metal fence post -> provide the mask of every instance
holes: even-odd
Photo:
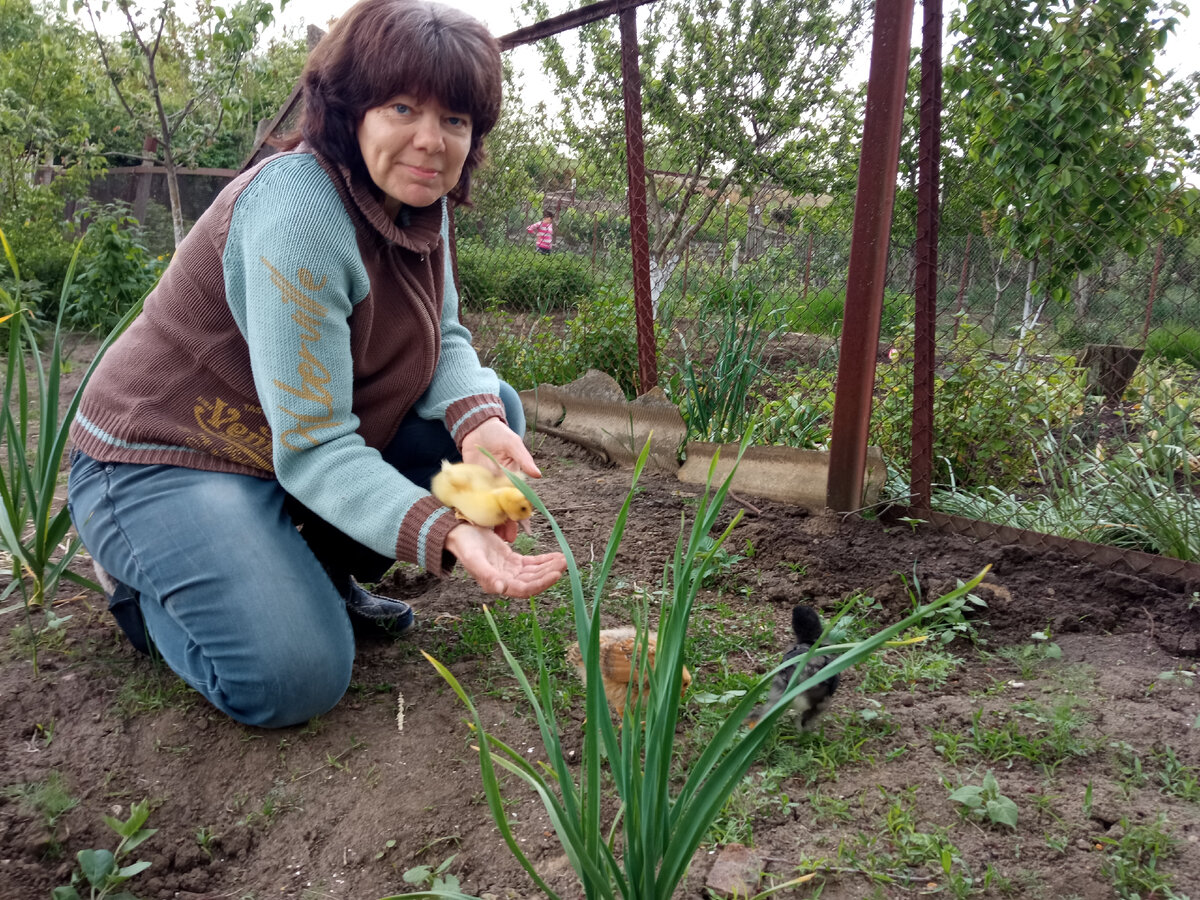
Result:
[[[914,0],[877,0],[875,13],[866,110],[856,198],[830,450],[827,503],[834,510],[850,512],[861,505],[890,230],[894,202]]]
[[[644,154],[644,138],[641,101],[642,89],[637,43],[636,8],[624,8],[619,13],[628,179],[628,196],[639,372],[639,393],[645,393],[658,384],[656,349],[654,338],[654,313],[651,295],[650,264]]]
[[[918,193],[913,380],[913,416],[911,428],[911,505],[919,509],[930,508],[932,489],[938,263],[942,71],[941,56],[942,0],[923,0],[924,19],[922,32],[918,175]]]

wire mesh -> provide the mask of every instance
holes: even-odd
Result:
[[[983,23],[978,12],[993,5],[982,1],[951,19],[950,75],[944,114],[946,164],[938,250],[941,261],[935,334],[937,359],[932,397],[934,486],[928,509],[992,525],[994,537],[1015,529],[1186,560],[1200,560],[1200,446],[1196,426],[1200,418],[1199,331],[1196,224],[1200,219],[1194,138],[1185,121],[1195,110],[1195,95],[1180,105],[1180,84],[1157,73],[1155,51],[1169,23],[1150,3],[1042,6],[1039,15]],[[1056,47],[1052,59],[1038,59],[1035,48]],[[1125,560],[1143,569],[1146,561],[1130,552]],[[1017,58],[1033,61],[1023,69],[1006,65]]]
[[[628,134],[630,151],[644,160],[649,280],[659,385],[682,406],[696,437],[719,440],[737,438],[752,420],[759,423],[759,440],[818,446],[828,435],[849,245],[862,100],[853,69],[868,35],[865,2],[799,4],[659,2],[637,10],[643,127]],[[490,165],[476,178],[476,207],[458,213],[459,266],[466,310],[486,359],[519,387],[570,380],[592,367],[608,370],[631,396],[645,390],[637,363],[634,301],[636,222],[629,218],[627,153],[618,20],[616,16],[537,42],[536,81],[509,93],[504,122],[489,141]],[[545,212],[553,213],[553,252],[540,255],[528,230]],[[548,118],[536,103],[558,106]]]

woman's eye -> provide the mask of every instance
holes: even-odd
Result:
[[[453,127],[457,128],[470,127],[470,121],[468,117],[462,116],[449,116],[447,119],[448,123]]]
[[[406,104],[398,103],[393,105],[393,110],[400,115],[407,115],[412,109]]]

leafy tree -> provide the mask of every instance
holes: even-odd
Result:
[[[652,292],[656,300],[693,237],[719,211],[734,188],[745,198],[769,184],[794,193],[824,193],[838,168],[831,151],[845,125],[836,115],[841,81],[860,43],[867,4],[862,0],[817,0],[807,3],[780,3],[769,0],[663,0],[645,9],[645,22],[639,26],[646,168],[673,171],[676,176],[647,175],[646,191],[651,233]],[[622,195],[626,174],[624,154],[613,151],[625,145],[617,20],[610,18],[578,29],[579,53],[570,53],[556,39],[537,42],[545,69],[557,85],[562,104],[562,127],[573,151],[593,165],[610,193]],[[543,0],[525,0],[523,11],[540,18],[548,14]]]
[[[66,202],[81,195],[90,181],[105,165],[90,122],[102,119],[103,89],[96,91],[98,70],[86,37],[73,22],[56,10],[36,6],[28,0],[4,0],[0,5],[0,225],[22,265],[26,294],[34,300],[57,292],[71,252],[71,245],[63,239],[68,226],[63,214]],[[45,166],[58,166],[53,180]]]
[[[1008,253],[1027,260],[1027,290],[1021,337],[1032,331],[1047,300],[1067,300],[1075,277],[1094,268],[1116,249],[1137,256],[1167,228],[1178,230],[1180,206],[1193,202],[1194,192],[1183,186],[1188,153],[1196,148],[1180,123],[1197,108],[1195,91],[1182,82],[1169,83],[1155,68],[1155,57],[1176,27],[1180,3],[1155,0],[1023,0],[967,0],[963,12],[952,17],[951,30],[963,36],[951,55],[946,80],[963,120],[972,123],[966,146],[971,159],[988,167],[993,183],[992,210],[996,230]]]
[[[184,229],[176,171],[182,154],[193,152],[222,128],[226,114],[244,114],[246,100],[235,88],[262,29],[275,20],[272,0],[243,0],[228,9],[205,0],[197,4],[195,23],[188,23],[178,15],[176,0],[165,0],[150,13],[131,0],[75,0],[75,11],[86,10],[109,82],[126,114],[144,133],[155,136],[166,173],[176,245],[183,239]],[[100,18],[110,10],[121,18],[123,31],[115,38],[106,37],[100,26]]]

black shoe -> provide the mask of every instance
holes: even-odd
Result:
[[[412,630],[416,624],[414,612],[411,606],[403,601],[370,593],[360,586],[354,579],[350,577],[347,588],[342,588],[342,594],[346,602],[346,608],[351,615],[367,621],[386,630],[397,637],[405,634]]]
[[[151,645],[140,605],[138,592],[129,586],[116,580],[93,560],[95,574],[104,591],[110,612],[123,632],[137,651],[151,656]]]

